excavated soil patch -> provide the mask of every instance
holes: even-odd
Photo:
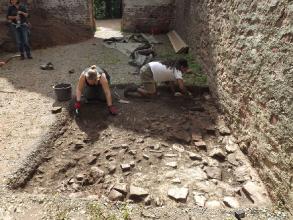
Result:
[[[130,104],[119,104],[120,115],[115,117],[109,116],[102,103],[84,105],[80,117],[74,119],[68,126],[64,127],[62,136],[56,140],[49,154],[41,165],[35,170],[35,174],[25,187],[24,191],[37,194],[42,193],[52,194],[59,193],[73,197],[104,196],[113,201],[132,201],[157,206],[167,205],[171,207],[179,201],[190,205],[194,204],[210,208],[233,207],[270,206],[270,200],[257,175],[250,166],[248,161],[238,148],[236,141],[225,126],[217,122],[217,111],[208,95],[203,93],[192,99],[178,98],[171,97],[162,91],[160,98],[149,100],[132,99]],[[121,96],[122,91],[117,91]]]

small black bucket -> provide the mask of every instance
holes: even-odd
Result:
[[[67,101],[71,99],[72,97],[72,89],[71,84],[61,83],[62,84],[58,84],[54,86],[53,85],[54,92],[55,90],[56,97],[58,101]]]

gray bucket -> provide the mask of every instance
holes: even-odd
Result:
[[[58,84],[54,86],[53,87],[54,90],[56,95],[56,99],[59,101],[67,101],[71,99],[72,97],[72,88],[71,84],[63,83],[59,84]]]

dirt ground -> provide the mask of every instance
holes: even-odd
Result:
[[[193,99],[175,98],[162,88],[160,97],[152,100],[129,99],[129,104],[118,103],[116,94],[115,104],[121,113],[115,117],[109,116],[103,103],[84,105],[80,117],[76,118],[68,113],[68,103],[55,102],[52,86],[62,82],[71,83],[74,87],[82,70],[89,65],[97,64],[105,68],[112,76],[112,91],[122,97],[123,84],[138,83],[138,76],[133,74],[135,68],[128,65],[128,58],[119,52],[104,47],[98,37],[105,33],[96,33],[96,37],[81,43],[33,51],[33,60],[14,60],[0,70],[0,140],[1,146],[0,177],[0,219],[225,219],[233,219],[235,209],[245,210],[248,219],[288,219],[286,214],[273,208],[262,183],[244,155],[239,150],[235,140],[222,122],[215,106],[209,95],[199,90],[194,90]],[[12,178],[15,171],[33,169],[28,172],[17,173],[16,182],[24,178],[25,186],[9,191],[6,184]],[[40,65],[52,61],[55,70],[48,71],[40,69]],[[51,113],[52,106],[62,106],[62,112],[56,115]],[[159,36],[165,43],[159,47],[170,47],[165,36]],[[39,152],[34,161],[27,157],[35,152]],[[250,190],[246,183],[251,183],[256,191]],[[50,131],[56,139],[50,142]],[[30,167],[30,160],[35,165]]]

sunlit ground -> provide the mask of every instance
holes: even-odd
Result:
[[[105,39],[113,37],[121,37],[123,36],[121,30],[121,19],[111,19],[109,20],[96,20],[96,28],[95,37],[98,38]]]

